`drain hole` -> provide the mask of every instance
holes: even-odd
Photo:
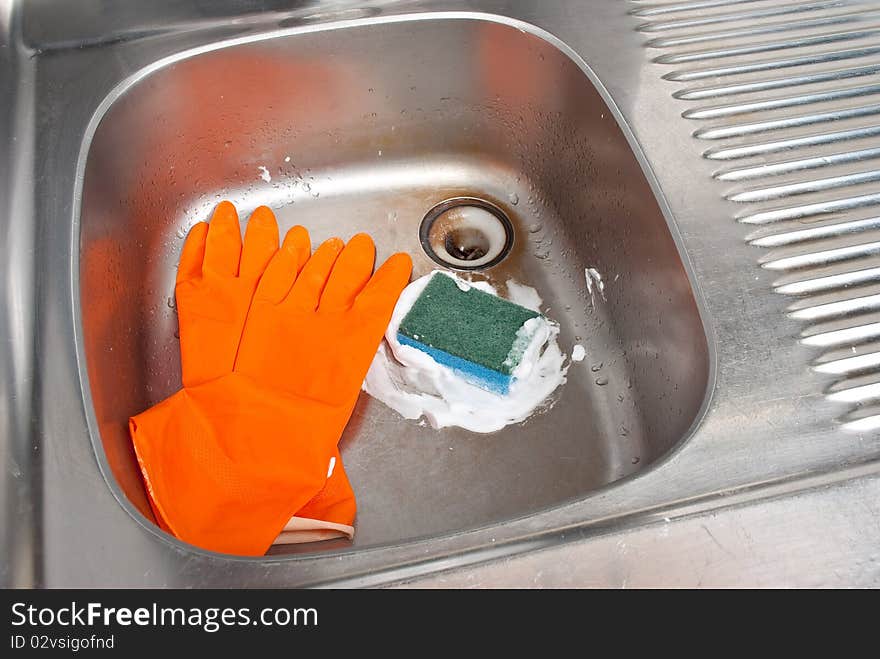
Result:
[[[425,217],[420,228],[420,239],[425,252],[439,265],[458,270],[481,270],[494,266],[506,257],[513,245],[513,226],[503,211],[493,204],[478,198],[462,197],[447,200],[432,208]]]
[[[478,260],[484,257],[488,252],[490,248],[490,243],[489,239],[481,230],[474,228],[464,228],[451,231],[446,237],[445,246],[447,253],[457,260],[470,261]]]

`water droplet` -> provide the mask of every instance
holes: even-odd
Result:
[[[513,192],[509,194],[508,199],[511,205],[516,206],[519,202],[519,198],[517,194]]]
[[[638,456],[634,456],[631,461],[633,465],[638,464],[640,461],[640,457]]]
[[[603,368],[604,364],[605,363],[601,362],[600,363],[592,365],[591,367],[591,371],[595,373],[599,371]]]
[[[620,402],[624,402],[625,399],[623,395],[622,394],[618,394],[617,399]]]
[[[543,227],[542,223],[535,223],[529,226],[529,232],[532,233],[536,233],[540,231]]]
[[[607,385],[609,381],[608,378],[603,376],[603,377],[596,378],[595,383],[595,384],[599,386],[603,386]]]
[[[629,430],[625,426],[621,424],[619,428],[619,431],[620,435],[625,437],[629,435]]]
[[[176,302],[174,297],[173,296],[169,296],[166,300],[166,303],[169,309],[176,309]]]

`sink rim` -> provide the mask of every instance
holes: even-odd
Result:
[[[276,29],[257,34],[216,41],[161,58],[141,68],[118,83],[96,107],[85,130],[77,157],[70,253],[70,297],[77,372],[85,418],[94,455],[103,478],[113,496],[126,512],[155,537],[178,549],[217,559],[259,564],[331,558],[340,556],[384,551],[403,546],[411,546],[437,539],[472,535],[519,520],[537,518],[551,511],[589,500],[655,471],[673,460],[694,435],[705,418],[716,391],[718,356],[715,328],[710,320],[701,285],[697,278],[666,199],[640,145],[606,87],[579,54],[551,33],[530,23],[501,15],[474,11],[435,11],[343,20],[291,28]],[[91,393],[83,337],[80,277],[80,247],[83,191],[86,165],[94,137],[103,118],[117,100],[130,89],[156,72],[176,63],[205,53],[241,45],[305,34],[384,24],[439,20],[464,20],[494,23],[517,29],[543,40],[567,56],[590,81],[616,120],[653,193],[671,236],[691,290],[706,342],[707,362],[705,390],[700,404],[689,427],[671,447],[641,470],[567,500],[519,515],[511,515],[500,521],[401,541],[372,545],[258,557],[246,557],[204,550],[179,540],[163,531],[140,512],[123,493],[109,464],[101,438]],[[584,526],[646,513],[650,508],[623,512],[609,518],[583,520]],[[475,547],[465,546],[458,551],[467,551]],[[656,507],[666,507],[662,501]],[[549,526],[544,532],[555,530]]]

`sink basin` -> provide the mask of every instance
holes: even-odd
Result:
[[[500,264],[472,275],[505,289],[510,279],[535,288],[543,301],[542,310],[561,325],[560,346],[569,353],[580,342],[587,359],[572,364],[551,405],[525,422],[487,435],[411,422],[363,393],[340,445],[345,465],[359,501],[356,540],[273,548],[272,553],[310,552],[393,544],[490,525],[565,503],[649,468],[682,442],[697,419],[710,380],[707,339],[676,241],[638,156],[599,82],[561,42],[529,26],[471,17],[351,23],[233,41],[177,55],[133,77],[105,102],[101,120],[88,147],[80,206],[79,313],[89,399],[97,422],[93,445],[111,469],[110,487],[152,520],[127,432],[127,418],[164,398],[181,386],[173,291],[175,268],[186,231],[223,199],[233,200],[244,219],[260,203],[274,208],[283,232],[297,222],[308,227],[314,241],[366,231],[374,235],[380,260],[400,249],[413,255],[416,277],[438,267],[423,251],[418,234],[422,218],[440,202],[455,197],[477,197],[501,209],[513,225],[513,250]]]

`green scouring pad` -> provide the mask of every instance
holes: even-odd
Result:
[[[525,325],[529,320],[542,317],[539,313],[472,287],[461,287],[453,277],[438,272],[433,275],[400,324],[398,331],[399,342],[425,352],[438,362],[452,369],[466,380],[484,389],[503,395],[507,394],[513,379],[513,373],[533,339],[538,324]]]

